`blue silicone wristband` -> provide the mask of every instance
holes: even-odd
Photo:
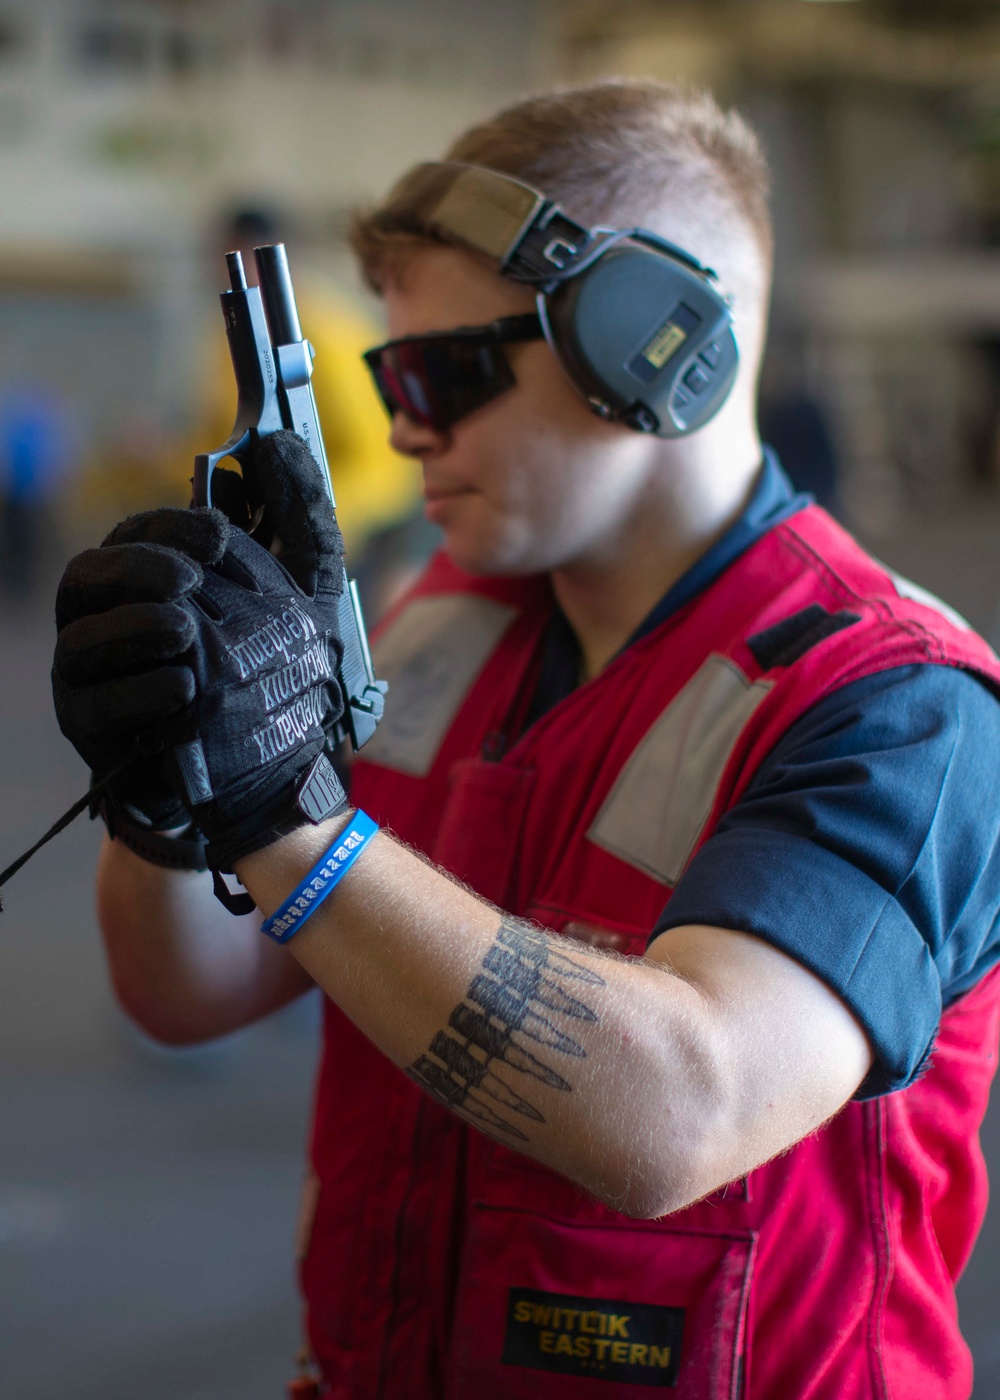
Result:
[[[285,943],[290,940],[344,876],[379,829],[377,823],[363,811],[356,811],[350,822],[317,864],[293,892],[284,906],[262,924],[260,931],[277,943]]]

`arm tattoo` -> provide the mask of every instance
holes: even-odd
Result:
[[[529,1142],[525,1120],[542,1123],[545,1117],[496,1070],[502,1065],[560,1091],[571,1092],[571,1084],[537,1053],[535,1046],[565,1057],[586,1058],[586,1051],[560,1023],[597,1022],[597,1014],[573,993],[606,985],[604,979],[556,946],[557,938],[506,918],[460,1004],[452,1011],[447,1030],[436,1034],[428,1050],[406,1072],[439,1103],[466,1118],[499,1141]],[[522,1119],[518,1127],[497,1106]],[[513,1078],[520,1089],[525,1083]]]

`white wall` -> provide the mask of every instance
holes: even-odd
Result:
[[[330,274],[352,285],[351,260],[337,253],[337,237],[350,207],[378,196],[407,165],[437,155],[460,130],[530,87],[533,49],[543,0],[219,0],[193,6],[142,0],[0,0],[0,379],[13,371],[46,378],[72,394],[97,446],[147,420],[165,430],[182,418],[191,399],[193,352],[203,323],[214,313],[213,281],[206,282],[204,247],[221,211],[249,201],[285,209]],[[74,296],[66,281],[67,255],[83,251],[124,269],[125,294]]]
[[[528,86],[538,0],[423,0],[408,4],[403,0],[220,0],[208,6],[171,8],[135,0],[35,0],[0,6],[0,22],[24,37],[0,54],[0,244],[127,246],[197,230],[211,207],[251,194],[268,194],[315,218],[377,191],[406,164],[435,153],[461,128]],[[133,43],[144,55],[133,64],[88,62],[80,54],[95,26],[116,25],[121,43]],[[168,56],[182,42],[198,56],[188,72],[171,72]]]

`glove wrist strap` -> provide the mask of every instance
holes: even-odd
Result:
[[[170,835],[142,825],[129,817],[110,795],[106,794],[96,805],[96,814],[100,815],[106,824],[110,837],[149,863],[167,869],[203,872],[209,868],[205,839],[192,822],[182,834]]]
[[[321,752],[292,792],[287,789],[267,806],[258,809],[238,823],[228,825],[224,838],[211,840],[207,849],[208,866],[213,870],[231,872],[237,860],[271,844],[306,824],[316,825],[345,810],[349,804],[344,789],[328,756]]]

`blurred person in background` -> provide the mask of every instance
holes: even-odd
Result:
[[[302,1223],[302,1280],[320,1380],[301,1379],[301,1396],[623,1397],[664,1385],[685,1400],[868,1400],[875,1395],[968,1400],[972,1363],[957,1326],[954,1287],[982,1220],[987,1190],[977,1136],[996,1059],[1000,952],[1000,661],[955,615],[878,564],[789,481],[758,435],[755,406],[773,256],[765,161],[753,132],[706,96],[650,83],[606,83],[526,100],[467,132],[441,162],[413,170],[355,230],[365,272],[385,298],[391,341],[370,353],[398,449],[422,463],[427,515],[443,529],[444,549],[380,629],[375,662],[391,684],[383,724],[354,764],[350,808],[336,785],[324,746],[342,702],[328,675],[340,568],[339,539],[308,450],[290,433],[267,439],[258,464],[277,513],[280,562],[215,513],[163,511],[123,523],[106,544],[71,563],[60,590],[55,689],[60,725],[100,777],[144,746],[112,790],[117,838],[102,848],[98,898],[112,976],[122,1004],[150,1034],[179,1045],[235,1030],[320,984],[329,999]],[[671,426],[642,403],[609,407],[572,357],[573,333],[615,332],[624,301],[644,329],[628,362],[641,384],[682,373],[669,404],[689,406],[724,362],[734,375],[710,414]],[[686,361],[709,264],[731,304],[738,368],[725,330]],[[547,339],[532,289],[498,271],[509,250],[548,271],[578,257],[580,281],[546,294]],[[513,241],[496,231],[525,195],[499,172],[543,192],[583,228],[553,232],[539,203]],[[235,871],[266,920],[226,914],[198,867]],[[584,270],[590,228],[651,229],[653,242],[606,244]],[[642,265],[638,279],[591,309],[606,276]],[[641,294],[646,275],[686,288],[661,304]]]
[[[23,600],[32,595],[41,580],[46,560],[58,555],[54,542],[58,532],[57,494],[80,464],[80,438],[70,405],[54,384],[14,379],[0,390],[0,582],[9,598]]]

